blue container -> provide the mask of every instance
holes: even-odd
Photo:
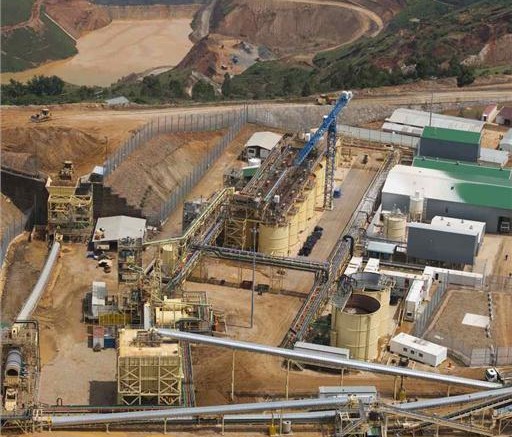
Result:
[[[116,339],[113,337],[105,336],[104,339],[104,348],[115,348],[116,346]]]

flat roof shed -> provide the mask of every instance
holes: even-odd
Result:
[[[116,242],[124,238],[140,239],[144,239],[146,230],[146,219],[121,215],[120,216],[102,217],[97,220],[93,240],[94,244],[101,243],[105,243]]]

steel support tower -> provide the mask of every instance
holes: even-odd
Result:
[[[336,119],[334,119],[328,127],[326,155],[325,183],[324,196],[324,209],[332,210],[333,206],[333,200],[334,178],[336,167]]]

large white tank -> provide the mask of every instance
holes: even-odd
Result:
[[[265,254],[279,256],[287,256],[289,249],[289,224],[281,226],[271,225],[260,225],[259,229],[258,246],[258,251]]]
[[[298,225],[299,233],[303,232],[307,227],[307,201],[305,200],[303,201],[297,202],[297,207],[299,208],[298,215]]]
[[[290,253],[294,253],[299,241],[299,230],[298,213],[298,209],[294,209],[294,214],[290,215],[289,224],[289,247]]]
[[[424,199],[420,192],[416,190],[414,196],[410,196],[409,211],[411,221],[420,222],[422,221],[423,215],[424,203]]]
[[[316,194],[315,189],[311,189],[304,192],[304,194],[306,197],[306,217],[308,221],[314,217],[315,210],[315,206]]]
[[[407,218],[404,214],[393,212],[384,216],[384,235],[387,239],[397,241],[404,241],[406,236]]]
[[[381,305],[377,299],[363,294],[353,294],[342,311],[333,303],[331,328],[335,341],[331,337],[331,344],[334,346],[349,349],[351,358],[362,360],[373,360],[377,358],[378,354],[378,342],[381,327],[380,316]]]

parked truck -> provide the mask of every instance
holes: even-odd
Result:
[[[506,385],[512,384],[512,369],[501,369],[494,367],[485,369],[485,379],[490,382],[500,382]]]

